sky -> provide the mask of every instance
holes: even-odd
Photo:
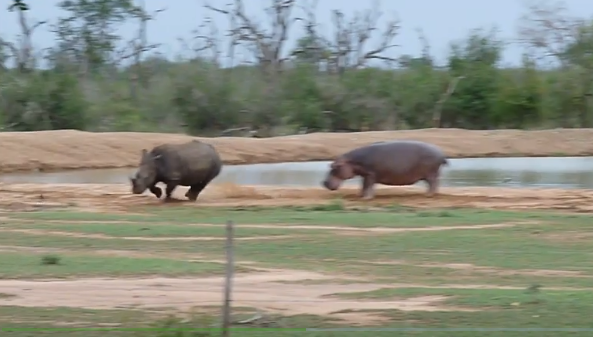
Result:
[[[384,0],[379,3],[382,14],[380,25],[390,18],[398,17],[402,28],[393,42],[399,45],[386,55],[393,57],[405,54],[420,55],[421,45],[418,38],[417,29],[422,29],[431,46],[432,52],[440,63],[445,59],[451,41],[463,39],[471,29],[497,27],[500,38],[512,44],[516,35],[518,20],[526,11],[526,0],[502,0],[492,1],[448,0],[444,1],[432,0]],[[162,44],[158,51],[170,58],[186,50],[178,40],[191,38],[191,31],[197,28],[206,16],[210,16],[221,32],[229,28],[228,20],[224,15],[210,12],[203,9],[204,0],[144,0],[148,11],[164,9],[149,25],[148,34],[150,42]],[[374,1],[319,0],[316,10],[317,18],[322,27],[321,31],[331,36],[332,29],[331,10],[340,9],[347,17],[351,17],[356,11],[362,11],[373,6]],[[28,0],[31,9],[28,13],[30,19],[54,21],[63,14],[57,6],[58,0],[46,0],[40,1]],[[19,32],[16,15],[0,7],[0,37],[11,41]],[[263,25],[268,23],[264,9],[271,0],[244,0],[246,11],[253,19]],[[589,0],[564,0],[571,14],[590,18],[593,14],[593,1]],[[45,48],[54,44],[55,36],[47,29],[40,28],[34,36],[34,43],[37,48]],[[504,53],[503,64],[519,64],[522,51],[520,46],[511,44]],[[127,38],[133,37],[138,26],[130,23],[120,26],[119,33]],[[293,26],[286,49],[290,49],[299,37],[301,28],[298,24]],[[223,6],[231,0],[210,0],[212,5]],[[368,49],[372,48],[378,41],[376,39],[368,45]],[[235,59],[246,59],[248,56],[240,56]],[[294,14],[300,14],[298,8]]]

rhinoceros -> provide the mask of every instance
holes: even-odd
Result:
[[[212,180],[218,176],[222,169],[222,161],[216,149],[210,144],[195,140],[180,144],[164,144],[156,146],[149,153],[145,148],[141,152],[141,159],[135,175],[129,178],[132,186],[132,194],[142,194],[147,188],[159,199],[162,195],[162,190],[155,185],[160,182],[166,184],[166,200],[171,200],[171,195],[177,186],[191,186],[185,195],[190,201],[196,201],[200,193]]]

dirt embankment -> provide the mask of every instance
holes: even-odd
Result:
[[[217,138],[203,138],[177,134],[141,133],[94,133],[70,130],[31,132],[20,132],[0,133],[0,172],[11,172],[16,171],[130,167],[137,165],[141,149],[149,148],[163,142],[181,142],[196,138],[212,143],[220,152],[226,164],[242,164],[328,160],[349,149],[379,141],[398,139],[413,139],[429,142],[439,146],[452,158],[471,157],[546,156],[580,156],[593,155],[593,129],[562,129],[535,131],[501,130],[489,131],[474,131],[458,129],[425,129],[421,130],[345,133],[320,133],[270,138],[266,139],[221,137]]]

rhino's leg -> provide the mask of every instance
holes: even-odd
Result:
[[[197,192],[196,185],[192,185],[185,195],[190,201],[196,201],[199,194],[199,192]]]
[[[204,183],[202,183],[194,185],[192,185],[185,195],[190,201],[196,201],[199,195],[206,186],[207,186],[208,182]]]
[[[177,183],[173,183],[169,182],[166,186],[166,190],[165,192],[166,196],[166,200],[171,200],[172,198],[172,194],[175,189],[176,189],[177,185]]]
[[[161,195],[162,197],[162,192],[161,188],[154,185],[150,187],[149,188],[150,192],[154,194],[156,197],[160,199]]]

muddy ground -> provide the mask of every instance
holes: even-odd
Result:
[[[226,164],[243,164],[327,160],[352,148],[380,141],[396,139],[413,139],[429,142],[439,146],[452,158],[471,157],[530,156],[580,156],[593,155],[593,129],[562,129],[535,131],[502,130],[484,131],[474,131],[458,129],[424,129],[422,130],[349,133],[319,133],[262,139],[250,138],[197,138],[211,143],[218,149]],[[0,133],[0,172],[89,168],[102,168],[131,167],[137,164],[141,149],[148,148],[164,142],[182,142],[193,138],[187,135],[175,134],[143,133],[94,133],[70,130],[25,132],[10,132]]]
[[[188,202],[184,195],[188,188],[178,187],[172,195],[179,200],[175,204],[190,207],[296,206],[335,203],[338,199],[347,206],[367,208],[398,204],[404,206],[427,208],[461,207],[468,208],[527,210],[555,210],[584,213],[593,212],[593,191],[574,189],[569,190],[537,188],[529,189],[482,187],[462,187],[440,188],[441,193],[433,198],[426,197],[424,187],[393,187],[377,186],[375,200],[361,202],[358,187],[342,188],[338,191],[332,192],[319,188],[293,188],[250,186],[227,184],[212,184],[203,191],[198,202]],[[127,212],[130,208],[140,206],[166,207],[170,205],[158,200],[148,192],[142,195],[132,195],[128,185],[101,184],[15,184],[1,183],[0,188],[0,208],[7,210],[46,209],[54,207],[61,208],[65,207],[110,212]]]

